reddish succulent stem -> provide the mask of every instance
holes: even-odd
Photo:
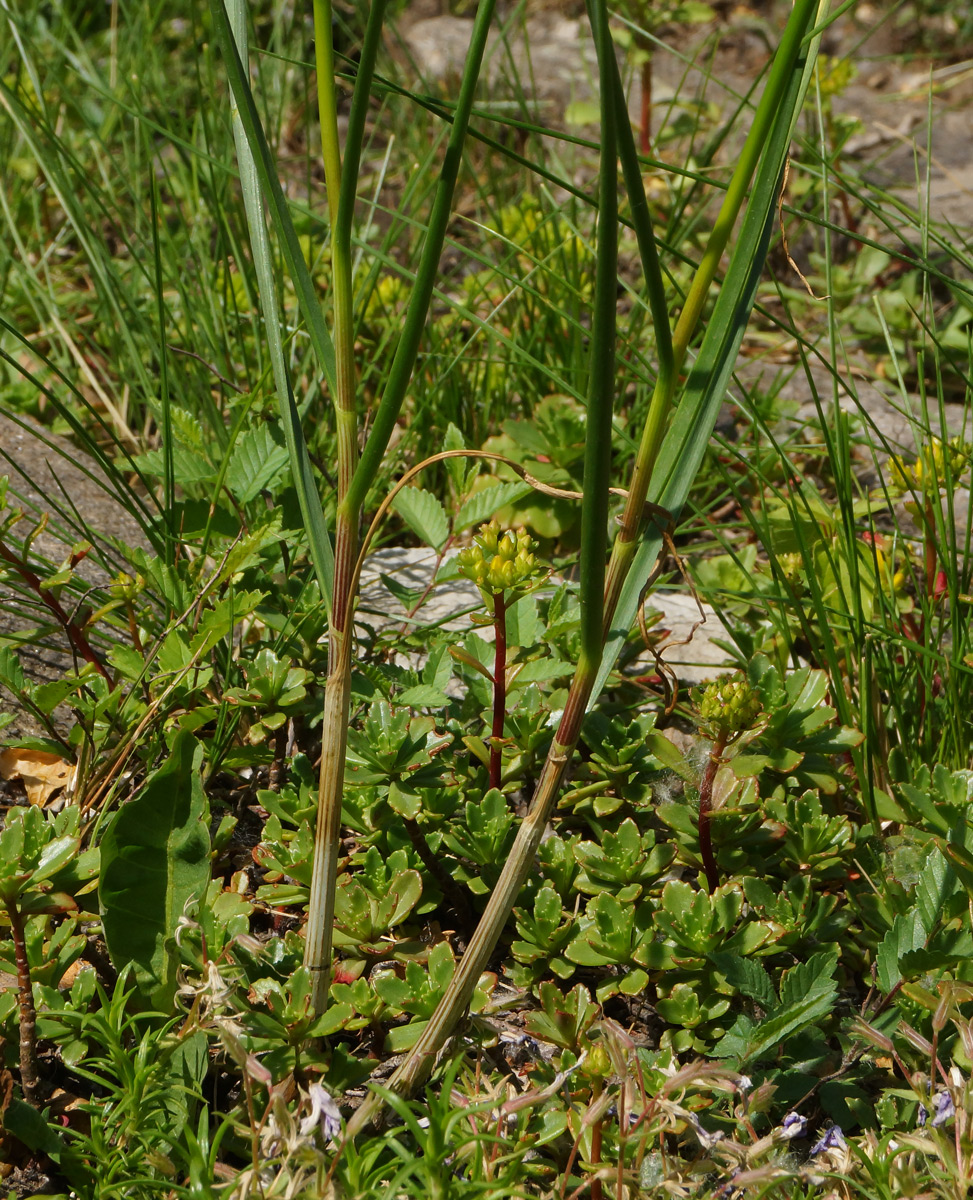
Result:
[[[699,794],[698,835],[701,856],[710,894],[714,893],[719,886],[719,874],[712,845],[711,828],[712,793],[716,774],[720,765],[727,740],[726,734],[721,732],[718,736],[710,755],[701,783]]]
[[[602,1155],[603,1118],[599,1118],[595,1123],[592,1129],[591,1152],[591,1161],[593,1168],[597,1172]],[[601,1179],[596,1175],[591,1179],[590,1192],[591,1200],[603,1200],[603,1188]],[[593,1089],[592,1096],[593,1102],[597,1101],[603,1088],[599,1085]]]
[[[924,558],[926,591],[928,600],[932,601],[935,595],[937,556],[935,519],[932,501],[927,498],[924,513],[925,534],[924,541]]]
[[[4,543],[0,541],[0,557],[14,569],[51,612],[69,640],[76,653],[86,661],[92,664],[113,689],[114,683],[109,673],[92,648],[82,629],[68,615],[59,602],[42,584],[40,577],[28,568],[25,562],[12,553]]]
[[[20,1017],[19,1039],[21,1082],[24,1097],[33,1107],[38,1107],[41,1099],[36,1050],[36,1013],[33,1000],[32,989],[24,932],[24,919],[12,902],[7,909],[14,945],[18,982]]]
[[[507,649],[506,626],[506,608],[503,593],[493,593],[495,640],[495,662],[493,675],[494,691],[493,719],[489,770],[491,788],[500,788],[502,773],[502,745],[506,705],[506,655]]]
[[[652,90],[652,63],[651,58],[647,57],[641,66],[640,124],[639,130],[640,152],[644,157],[652,155],[651,134]]]

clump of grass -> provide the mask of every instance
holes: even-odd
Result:
[[[6,506],[7,578],[26,618],[43,606],[80,651],[74,668],[45,683],[25,675],[17,644],[53,632],[39,621],[0,648],[0,678],[49,734],[1,752],[9,796],[34,803],[5,822],[9,943],[0,963],[19,983],[0,1005],[12,1090],[4,1108],[4,1152],[17,1171],[46,1170],[49,1195],[181,1195],[623,1195],[640,1192],[891,1195],[920,1185],[946,1197],[966,1191],[970,854],[964,607],[969,601],[969,531],[956,519],[970,452],[948,427],[966,290],[955,283],[949,312],[936,311],[934,248],[961,262],[967,252],[926,221],[908,235],[870,228],[882,202],[835,153],[826,105],[801,153],[818,182],[800,198],[816,229],[804,276],[828,302],[760,281],[808,64],[810,4],[794,15],[740,167],[725,161],[732,120],[647,199],[602,6],[592,6],[602,105],[599,147],[522,120],[511,145],[469,62],[459,98],[412,95],[382,51],[382,4],[368,10],[359,59],[329,61],[329,10],[317,6],[317,108],[304,102],[303,26],[280,11],[247,31],[243,11],[157,15],[135,2],[83,27],[62,9],[8,13],[0,98],[8,119],[3,351],[7,407],[68,433],[98,459],[108,490],[136,519],[151,550],[99,540],[66,499],[58,523],[62,559]],[[742,675],[668,707],[635,657],[631,627],[664,548],[720,611]],[[427,544],[442,576],[471,569],[492,602],[487,618],[452,633],[423,617],[431,585],[388,580],[407,617],[384,631],[354,630],[360,558],[393,509],[385,535]],[[838,405],[846,328],[866,332],[872,310],[916,445],[892,445],[867,410]],[[733,382],[734,412],[711,445],[741,339],[794,341],[815,411],[799,425],[772,387]],[[890,277],[873,306],[831,230],[836,196],[860,248],[920,267],[908,315]],[[507,579],[500,544],[525,548],[530,531],[544,559],[571,568],[580,544],[580,578]],[[717,207],[691,159],[706,152],[729,181]],[[172,77],[165,55],[195,46],[196,79]],[[921,354],[903,357],[903,320],[922,324]],[[617,237],[645,273],[619,280]],[[478,558],[462,545],[498,511]],[[325,216],[316,158],[324,130]]]

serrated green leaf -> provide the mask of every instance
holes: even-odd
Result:
[[[927,935],[919,909],[914,908],[907,913],[898,915],[877,949],[876,958],[877,980],[882,991],[887,994],[902,978],[900,963],[906,953],[922,948],[925,944]]]
[[[764,967],[758,962],[730,952],[715,952],[708,955],[709,959],[730,985],[743,995],[755,1001],[768,1013],[777,1007],[778,1001],[770,976]]]
[[[454,520],[454,532],[459,533],[469,527],[489,520],[497,510],[522,498],[532,491],[531,485],[520,482],[502,482],[494,486],[486,487],[475,493],[461,506]]]
[[[397,494],[393,503],[393,508],[402,518],[417,537],[436,550],[440,550],[445,544],[449,536],[449,523],[443,504],[428,491],[415,487],[405,487]]]
[[[232,451],[224,480],[236,500],[242,504],[249,503],[263,490],[280,481],[288,462],[288,449],[276,442],[267,425],[260,425],[243,433],[237,441]]]
[[[838,950],[833,948],[813,955],[807,962],[799,964],[783,973],[780,988],[780,1002],[782,1007],[793,1006],[808,1000],[816,1000],[834,995],[836,985],[833,978],[838,959]]]
[[[922,869],[916,888],[915,899],[916,907],[920,914],[923,928],[928,938],[939,922],[949,899],[957,889],[958,881],[955,873],[938,848],[934,848],[929,855]]]

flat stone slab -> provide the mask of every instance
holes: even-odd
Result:
[[[408,630],[434,626],[462,633],[473,628],[468,614],[485,611],[478,589],[465,579],[433,583],[440,560],[435,551],[425,548],[385,548],[368,557],[363,567],[356,623],[375,631],[399,624]],[[725,652],[712,639],[726,634],[713,606],[704,603],[700,608],[692,598],[668,591],[651,594],[646,603],[647,615],[654,611],[662,615],[661,627],[669,632],[659,655],[682,683],[700,683],[732,669]],[[383,574],[413,591],[429,590],[421,606],[411,615],[382,579]],[[494,635],[491,627],[477,627],[478,635],[488,639]],[[655,661],[648,653],[639,660],[651,671]]]
[[[9,476],[8,505],[24,509],[24,518],[13,531],[19,539],[34,526],[42,513],[49,513],[50,523],[33,544],[32,551],[56,565],[65,559],[75,541],[90,540],[96,548],[77,568],[80,576],[92,584],[104,584],[123,565],[107,539],[114,536],[128,545],[146,545],[141,527],[113,495],[97,463],[88,458],[66,440],[30,422],[0,415],[0,474]],[[19,642],[17,653],[27,678],[33,683],[55,680],[74,665],[65,636],[54,630],[42,643],[26,644],[16,636],[32,626],[27,600],[18,589],[0,579],[0,645],[5,637]],[[34,720],[14,706],[15,721],[3,730],[3,737],[36,735],[43,732]],[[0,705],[12,706],[11,698],[0,693]],[[38,600],[38,612],[44,612]]]

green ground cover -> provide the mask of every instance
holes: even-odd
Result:
[[[828,23],[853,47],[859,27],[807,1],[759,17],[766,49],[746,94],[719,84],[711,64],[726,15],[689,5],[661,25],[633,4],[581,14],[598,59],[592,95],[567,127],[542,124],[525,78],[492,67],[519,32],[520,8],[479,4],[466,66],[454,79],[419,79],[395,29],[410,13],[383,2],[357,8],[116,3],[100,7],[30,2],[1,10],[0,413],[76,446],[104,508],[124,511],[133,535],[109,539],[80,498],[0,482],[0,544],[8,621],[0,634],[6,725],[32,720],[0,753],[6,788],[0,859],[3,1169],[11,1194],[91,1197],[966,1196],[973,1171],[973,810],[971,806],[970,243],[865,179],[847,146],[859,128],[835,103],[851,80],[850,58],[817,56]],[[403,616],[378,628],[354,621],[360,563],[381,547],[426,547],[437,579],[475,588],[456,622],[429,617],[429,587],[385,577]],[[661,664],[652,589],[682,592],[714,606],[731,671],[689,690]],[[627,115],[626,86],[652,86],[646,64],[695,45],[677,102]],[[858,386],[879,380],[906,433],[896,442]],[[71,651],[60,670],[38,679],[29,652],[46,640]],[[899,7],[891,16],[951,20],[949,9]]]

